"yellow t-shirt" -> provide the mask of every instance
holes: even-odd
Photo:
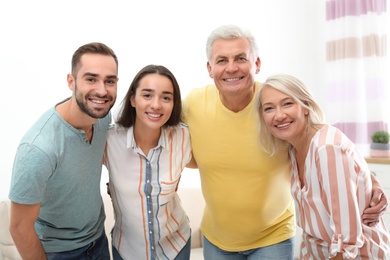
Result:
[[[245,109],[237,113],[231,111],[224,107],[220,100],[217,88],[213,84],[202,88],[193,89],[187,96],[183,103],[184,121],[189,127],[193,152],[200,171],[202,189],[206,204],[201,227],[202,232],[210,242],[224,250],[231,251],[243,251],[278,243],[294,236],[295,232],[294,208],[290,190],[290,166],[287,151],[271,158],[262,151],[258,139],[258,128],[259,122],[257,109],[255,103],[256,95]],[[261,83],[256,82],[256,93]]]

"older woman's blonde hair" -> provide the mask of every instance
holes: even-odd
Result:
[[[301,106],[309,111],[307,125],[306,129],[309,130],[310,128],[319,129],[325,124],[325,115],[308,88],[299,80],[291,75],[283,74],[277,74],[267,78],[267,79],[261,86],[258,94],[257,105],[260,119],[259,134],[260,143],[264,151],[271,155],[276,154],[280,149],[284,149],[289,146],[288,142],[275,137],[268,130],[263,117],[263,108],[261,102],[261,97],[262,91],[266,86],[271,87],[284,93],[292,98]]]

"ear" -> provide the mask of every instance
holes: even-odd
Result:
[[[308,109],[304,107],[303,106],[304,114],[306,117],[309,113],[310,112],[309,109]],[[310,103],[306,101],[302,102],[308,107],[310,107],[309,104]]]
[[[208,61],[207,64],[207,68],[210,78],[213,78],[212,69],[212,67]]]
[[[256,74],[260,72],[261,62],[260,58],[258,56],[255,62],[256,66]]]
[[[70,90],[74,91],[75,85],[75,80],[72,74],[70,73],[68,74],[67,75],[67,80],[68,86]]]
[[[304,111],[304,115],[307,116],[308,116],[309,112],[309,110],[305,108]]]
[[[135,108],[135,95],[134,94],[130,96],[130,102],[131,106]]]

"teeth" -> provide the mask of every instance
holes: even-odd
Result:
[[[161,116],[160,114],[148,114],[150,117],[157,118]]]
[[[225,81],[229,81],[227,82],[239,80],[241,78],[231,78],[229,79],[225,79]]]
[[[276,126],[279,128],[281,128],[289,125],[291,123],[284,123],[286,124],[278,125]]]
[[[91,100],[91,102],[101,104],[105,103],[105,101],[99,100]]]

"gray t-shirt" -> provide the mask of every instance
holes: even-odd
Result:
[[[43,245],[46,252],[61,252],[76,249],[86,245],[98,238],[104,230],[105,215],[100,190],[100,185],[102,165],[102,158],[105,146],[107,130],[111,121],[111,114],[97,121],[94,127],[92,142],[88,144],[84,139],[85,134],[83,130],[76,129],[65,121],[56,111],[54,107],[44,113],[41,117],[29,130],[22,139],[16,153],[14,163],[9,196],[10,200],[22,204],[34,204],[41,203],[40,213],[35,225],[35,229]]]

